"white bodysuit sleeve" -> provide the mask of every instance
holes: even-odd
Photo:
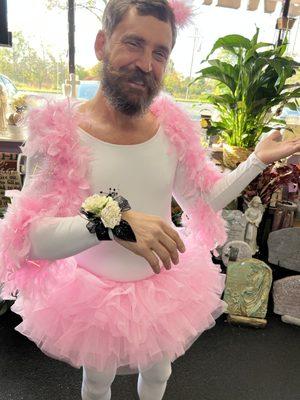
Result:
[[[219,181],[218,180],[205,197],[209,205],[210,204],[214,211],[218,211],[222,209],[232,201],[237,198],[240,194],[256,176],[264,170],[267,166],[253,152],[248,158],[247,160],[242,163],[234,170],[224,174],[224,175]],[[192,205],[195,199],[195,196],[200,196],[199,192],[188,194],[189,191],[187,187],[187,183],[188,181],[185,169],[181,163],[179,162],[177,167],[173,190],[174,197],[184,211],[188,210]]]
[[[29,237],[31,244],[29,259],[33,260],[40,259],[55,260],[70,257],[100,243],[95,234],[91,234],[86,227],[87,221],[79,215],[70,217],[42,217],[30,224]],[[23,187],[24,188],[29,184],[30,180],[39,168],[39,159],[29,157],[26,162],[26,175]]]

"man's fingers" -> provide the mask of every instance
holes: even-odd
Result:
[[[131,214],[126,214],[127,219],[135,233],[137,240],[136,244],[117,240],[121,245],[134,253],[146,259],[153,271],[158,274],[160,271],[160,260],[166,269],[171,269],[171,261],[174,265],[179,263],[179,258],[178,249],[181,253],[185,252],[185,245],[177,232],[169,224],[158,217],[132,211]]]
[[[293,139],[295,140],[291,140],[283,142],[281,147],[278,148],[282,150],[282,154],[280,154],[280,158],[287,157],[291,155],[300,151],[300,140],[298,139]]]
[[[296,151],[298,151],[298,150],[300,147],[300,139],[295,139],[291,141],[293,146]]]
[[[150,250],[144,250],[140,255],[144,257],[148,262],[153,271],[157,274],[161,273],[160,272],[159,258]]]
[[[164,246],[162,246],[158,241],[151,249],[154,251],[161,261],[164,266],[167,270],[171,269],[171,261],[169,252],[168,252]],[[178,259],[176,263],[180,262],[179,261]]]
[[[177,264],[179,260],[178,249],[177,251],[177,246],[176,242],[167,235],[163,233],[159,239],[160,243],[166,248],[170,256],[173,263],[173,264]]]
[[[280,142],[282,139],[282,135],[280,131],[281,130],[275,130],[266,138]]]
[[[184,243],[177,232],[171,227],[166,223],[163,222],[162,227],[165,233],[175,242],[178,249],[181,253],[184,253],[185,251],[185,247]]]

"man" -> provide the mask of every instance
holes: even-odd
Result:
[[[279,132],[275,132],[258,146],[249,159],[226,177],[222,177],[199,146],[196,127],[181,110],[168,99],[157,97],[170,54],[176,39],[176,24],[173,12],[166,0],[110,0],[104,13],[103,30],[98,33],[95,45],[97,58],[103,62],[102,83],[95,98],[83,104],[69,106],[65,103],[50,104],[43,109],[31,111],[30,120],[30,137],[23,152],[28,156],[28,176],[21,194],[14,192],[12,204],[1,227],[1,255],[3,268],[0,279],[6,282],[6,296],[18,289],[19,295],[13,307],[24,319],[16,329],[37,343],[46,354],[67,362],[78,368],[83,366],[82,400],[107,400],[111,398],[110,386],[117,372],[126,367],[135,372],[139,370],[138,391],[141,400],[159,400],[163,397],[171,370],[171,362],[184,353],[203,331],[213,326],[217,317],[223,312],[226,305],[220,298],[224,287],[225,276],[211,263],[209,250],[225,239],[225,231],[218,211],[238,195],[245,186],[269,163],[299,150],[300,142],[278,143]],[[116,192],[129,202],[131,209],[122,212],[122,220],[127,222],[134,233],[136,242],[118,238],[114,231],[101,230],[91,218],[88,232],[86,221],[78,212],[94,192],[111,195]],[[172,193],[187,212],[189,229],[183,234],[171,225],[170,204]],[[99,240],[107,234],[112,240]]]

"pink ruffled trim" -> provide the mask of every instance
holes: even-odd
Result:
[[[23,316],[23,321],[16,329],[38,345],[41,350],[51,357],[67,362],[77,368],[83,365],[101,370],[111,368],[128,366],[133,370],[148,368],[166,354],[172,362],[185,352],[202,332],[215,325],[215,319],[224,312],[226,304],[220,298],[224,288],[225,275],[221,274],[218,266],[212,264],[207,250],[189,242],[187,246],[187,251],[182,255],[180,264],[169,271],[164,270],[158,275],[135,282],[114,282],[103,277],[99,278],[76,266],[71,260],[66,260],[55,266],[51,266],[42,272],[38,280],[31,286],[39,285],[39,294],[32,292],[28,302],[22,295],[14,304],[13,311]]]

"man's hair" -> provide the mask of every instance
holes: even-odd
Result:
[[[170,23],[172,30],[172,47],[174,47],[176,40],[177,34],[177,30],[174,13],[167,0],[109,0],[104,12],[102,21],[104,30],[110,37],[116,27],[122,20],[125,15],[130,9],[134,7],[137,11],[139,15],[144,16],[152,16],[164,22]]]

